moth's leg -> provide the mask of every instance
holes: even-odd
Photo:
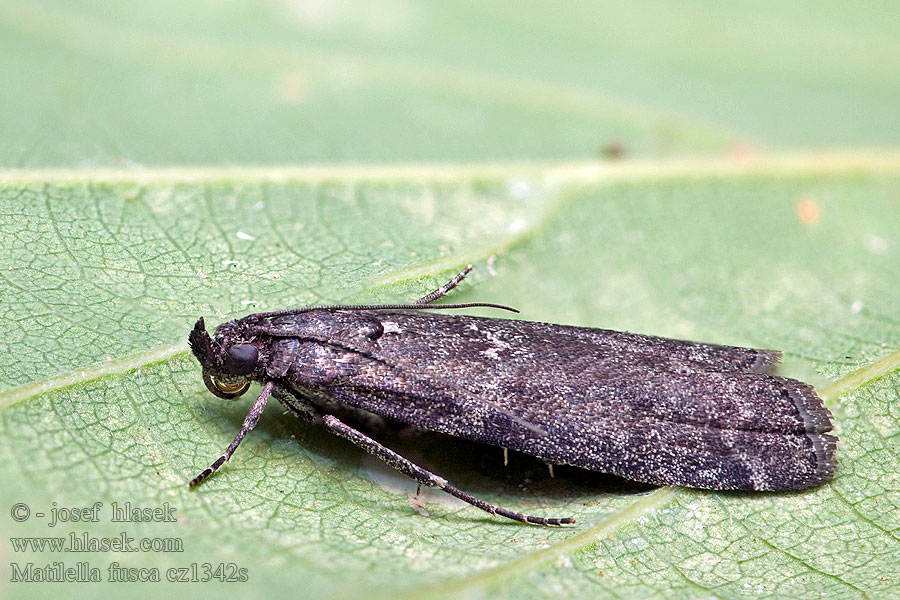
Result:
[[[295,416],[306,422],[319,424],[321,421],[321,413],[311,402],[307,400],[290,388],[277,384],[273,390],[272,395],[290,412]]]
[[[254,428],[265,407],[269,397],[275,385],[275,381],[268,381],[263,387],[260,394],[247,415],[239,432],[223,454],[206,469],[189,482],[189,487],[194,487],[215,472],[230,458],[242,440],[248,432]]]
[[[511,511],[476,498],[451,485],[444,479],[420,467],[357,430],[347,425],[332,415],[325,415],[322,423],[332,432],[352,442],[361,448],[379,458],[392,467],[415,480],[421,485],[439,488],[452,495],[478,508],[495,515],[500,515],[521,522],[545,525],[557,525],[575,523],[573,518],[548,518],[531,516]]]
[[[444,296],[461,282],[474,267],[470,264],[469,264],[458,274],[451,280],[436,290],[422,297],[415,301],[415,304],[428,304]]]

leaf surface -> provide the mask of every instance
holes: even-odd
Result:
[[[281,596],[426,598],[801,597],[890,597],[900,594],[900,461],[898,448],[900,369],[900,119],[900,36],[891,6],[821,1],[736,3],[656,2],[554,4],[272,1],[244,3],[33,1],[0,3],[0,393],[0,509],[0,597],[158,597],[188,590],[244,599]],[[222,451],[240,427],[251,398],[225,403],[207,393],[184,339],[200,314],[211,324],[252,312],[316,303],[408,300],[432,290],[470,261],[477,268],[452,299],[515,304],[523,318],[783,350],[783,373],[815,384],[836,416],[840,469],[834,481],[814,490],[787,494],[728,494],[643,486],[562,466],[551,480],[542,462],[513,452],[506,467],[500,450],[436,435],[378,432],[376,438],[480,497],[528,513],[579,518],[566,529],[527,527],[497,519],[434,491],[413,502],[416,485],[344,442],[281,413],[274,403],[222,472],[191,492],[185,484]],[[23,538],[70,538],[155,540],[153,550],[85,552],[22,549]],[[20,583],[12,580],[30,561],[40,569],[55,562],[98,568],[102,583]],[[112,504],[174,509],[175,522],[112,522]],[[91,507],[101,501],[97,522],[51,521],[54,509]],[[161,582],[110,584],[110,578],[150,575],[157,568]],[[12,518],[16,502],[30,507],[26,521]]]
[[[775,161],[734,169],[708,164],[666,169],[566,170],[411,174],[404,171],[253,181],[213,177],[184,183],[164,174],[138,181],[7,181],[3,188],[3,218],[28,227],[3,227],[3,281],[9,292],[0,305],[7,356],[2,362],[2,505],[78,507],[104,501],[100,523],[62,523],[51,529],[36,518],[4,528],[11,536],[80,534],[179,538],[184,553],[52,554],[53,559],[96,563],[106,580],[109,563],[166,570],[189,562],[234,563],[248,570],[255,592],[266,595],[302,580],[308,598],[367,593],[429,598],[432,594],[525,597],[564,592],[575,597],[740,595],[863,594],[897,590],[890,570],[898,553],[897,374],[900,331],[897,308],[900,173],[894,161],[848,161],[821,166]],[[183,341],[194,319],[202,313],[211,321],[291,304],[416,298],[470,260],[479,268],[453,299],[513,303],[526,318],[784,350],[784,373],[817,382],[836,415],[841,468],[835,481],[805,493],[729,494],[641,486],[563,466],[551,480],[542,462],[514,453],[504,469],[500,450],[430,434],[410,438],[386,432],[380,439],[471,492],[522,512],[580,518],[575,528],[525,527],[490,517],[434,491],[425,493],[424,517],[410,505],[415,486],[376,460],[271,407],[227,467],[193,492],[185,486],[236,434],[248,401],[222,402],[207,393]],[[176,506],[179,523],[110,523],[112,501],[140,506]],[[49,554],[21,552],[5,545],[10,562],[46,561]],[[222,585],[222,593],[240,593],[241,587]]]

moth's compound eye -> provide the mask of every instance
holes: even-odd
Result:
[[[226,367],[229,373],[236,375],[245,375],[249,374],[256,368],[259,356],[256,348],[250,344],[241,344],[229,347],[226,356]]]

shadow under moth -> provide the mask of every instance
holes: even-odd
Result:
[[[228,461],[246,434],[254,427],[272,395],[294,415],[320,425],[369,452],[422,485],[439,488],[487,512],[523,522],[547,525],[571,524],[574,519],[528,516],[480,500],[410,461],[337,418],[338,407],[350,407],[437,432],[528,453],[550,463],[571,465],[647,483],[721,490],[789,490],[812,487],[834,476],[837,437],[827,434],[832,428],[831,414],[809,384],[768,373],[781,357],[776,351],[696,343],[607,330],[515,320],[474,317],[426,311],[474,307],[511,308],[490,303],[433,304],[469,274],[471,264],[447,284],[411,304],[319,306],[253,314],[220,324],[210,338],[201,316],[189,336],[190,347],[201,364],[204,383],[218,398],[233,399],[245,393],[253,380],[263,385],[236,437],[221,456],[189,483],[194,487]]]

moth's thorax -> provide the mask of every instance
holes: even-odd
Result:
[[[376,339],[384,332],[380,320],[365,312],[344,310],[312,310],[310,311],[276,318],[271,320],[271,325],[276,329],[300,338],[339,340],[353,340],[362,341]]]
[[[248,343],[250,337],[247,333],[248,324],[243,319],[239,321],[233,319],[217,326],[214,335],[215,341],[223,347],[227,347],[243,343]]]

